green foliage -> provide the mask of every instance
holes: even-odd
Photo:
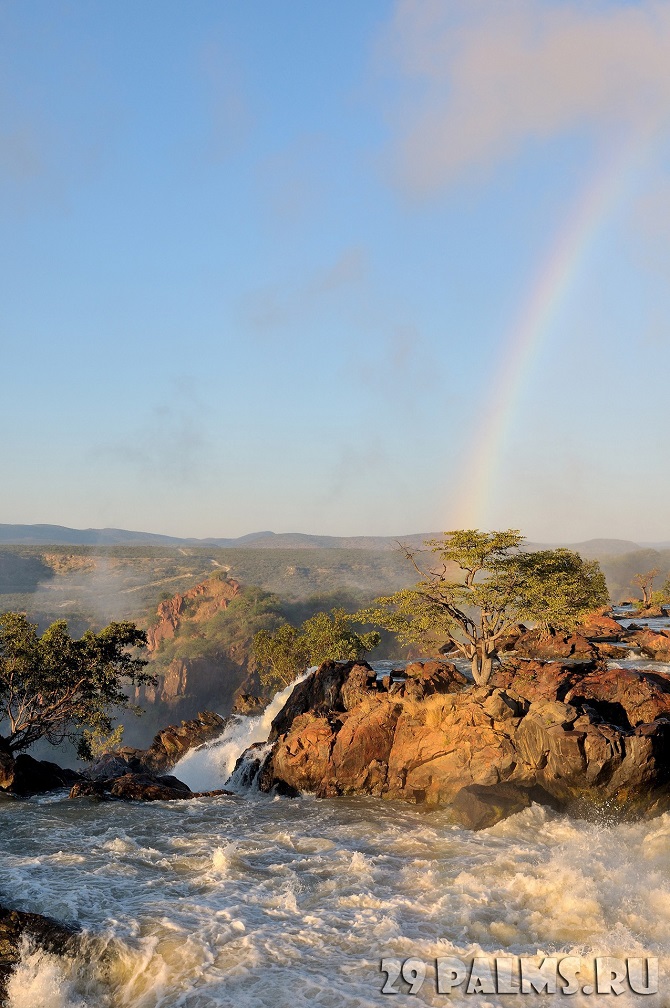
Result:
[[[279,688],[288,684],[311,665],[317,665],[328,660],[359,660],[380,643],[380,635],[376,632],[360,634],[353,629],[353,620],[343,609],[335,608],[330,613],[320,612],[307,619],[299,629],[286,623],[273,632],[261,631],[254,637],[253,646],[254,657],[261,671],[261,680],[264,686]]]
[[[516,530],[487,533],[476,530],[456,530],[445,533],[441,539],[429,540],[426,545],[439,561],[425,572],[417,565],[415,552],[406,552],[422,579],[416,586],[378,599],[375,605],[357,614],[358,619],[390,629],[405,643],[439,646],[449,642],[472,663],[473,676],[478,683],[487,683],[499,643],[518,622],[528,621],[545,628],[573,628],[583,615],[608,602],[606,583],[597,561],[585,561],[577,554],[565,549],[525,552],[520,549],[524,537]]]
[[[24,614],[10,612],[0,615],[0,727],[5,734],[4,743],[11,751],[21,751],[41,738],[58,745],[65,739],[76,741],[83,727],[108,733],[111,729],[110,711],[116,708],[129,708],[131,704],[125,690],[128,686],[154,682],[153,677],[143,670],[147,662],[126,649],[141,647],[146,643],[146,634],[130,622],[112,623],[99,632],[86,631],[80,639],[73,639],[64,620],[56,621],[39,636],[35,625],[29,622]]]
[[[299,629],[285,623],[272,632],[265,630],[259,631],[253,638],[253,655],[260,672],[260,679],[263,686],[278,689],[287,685],[309,667],[309,656],[305,642],[302,637]]]
[[[78,744],[77,751],[79,758],[87,761],[96,760],[107,753],[120,747],[123,741],[124,725],[119,725],[110,732],[104,732],[99,728],[92,730],[84,729]]]
[[[328,660],[354,661],[360,659],[367,653],[377,647],[380,641],[380,634],[375,631],[360,635],[353,629],[352,620],[342,608],[334,608],[331,613],[319,612],[303,623],[300,633],[306,648],[310,665],[316,665]]]
[[[275,594],[256,587],[246,587],[232,599],[226,608],[218,611],[207,620],[200,621],[185,619],[174,638],[164,642],[158,654],[160,662],[166,664],[175,659],[214,658],[225,653],[231,657],[238,656],[241,664],[249,653],[254,635],[263,630],[275,630],[284,620],[281,609],[281,601]]]

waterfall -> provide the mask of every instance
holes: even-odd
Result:
[[[213,741],[190,751],[179,762],[171,772],[195,791],[205,791],[223,788],[229,780],[239,758],[249,746],[261,744],[267,741],[273,719],[285,705],[295,686],[315,670],[315,665],[276,694],[265,710],[258,716],[231,715],[221,735]],[[249,781],[238,771],[235,776],[235,786],[243,788]],[[253,754],[256,761],[264,753],[259,745]]]

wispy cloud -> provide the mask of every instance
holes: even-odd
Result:
[[[405,83],[391,113],[396,136],[392,167],[396,178],[412,193],[429,193],[467,174],[485,171],[501,160],[515,155],[529,139],[544,139],[582,129],[601,136],[633,128],[652,129],[670,124],[670,4],[662,0],[643,0],[637,4],[561,2],[537,0],[399,0],[382,48],[383,61]]]
[[[135,470],[141,476],[158,482],[193,481],[200,477],[206,457],[208,411],[199,399],[194,380],[183,377],[173,381],[163,398],[148,408],[144,417],[134,428],[100,445],[95,452],[97,458],[103,460],[111,458],[124,464],[127,470]]]
[[[365,278],[368,266],[366,250],[359,246],[346,247],[331,264],[318,270],[291,291],[271,285],[249,291],[241,300],[239,307],[239,315],[242,326],[257,338],[270,338],[278,331],[303,320],[319,310],[332,295],[347,298],[355,296]]]
[[[247,90],[241,66],[231,50],[216,40],[211,40],[204,45],[200,54],[200,70],[206,89],[210,132],[205,153],[210,161],[223,161],[237,151],[247,138],[253,126],[253,117],[247,97]]]

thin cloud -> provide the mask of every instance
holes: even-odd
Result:
[[[404,85],[391,113],[397,136],[392,160],[395,177],[413,193],[429,193],[467,174],[483,170],[518,153],[529,139],[541,140],[583,129],[604,136],[626,129],[655,129],[670,121],[670,4],[664,0],[650,0],[634,5],[541,2],[536,0],[455,0],[399,0],[382,48],[383,58]]]
[[[200,69],[206,87],[209,118],[209,136],[206,151],[209,160],[216,162],[225,160],[239,149],[247,139],[253,126],[253,118],[249,103],[243,73],[232,52],[217,41],[211,41],[204,45],[200,54]]]
[[[239,317],[244,328],[258,338],[266,338],[278,331],[300,322],[322,309],[325,302],[332,296],[344,297],[345,301],[355,296],[366,277],[368,261],[365,249],[359,246],[352,246],[344,249],[331,265],[317,271],[304,283],[294,290],[288,292],[276,286],[265,286],[248,292],[241,300],[239,308]]]

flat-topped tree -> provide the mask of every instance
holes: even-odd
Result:
[[[376,600],[375,605],[355,615],[358,620],[382,626],[395,633],[402,642],[438,646],[448,643],[470,661],[475,683],[486,684],[491,674],[492,662],[503,640],[519,622],[531,622],[543,629],[572,629],[584,615],[610,601],[605,580],[597,561],[584,561],[579,554],[566,549],[525,552],[519,549],[525,538],[516,530],[485,532],[478,530],[456,530],[444,533],[443,538],[426,541],[426,551],[404,550],[422,578],[416,586]],[[438,561],[424,570],[416,558],[428,552],[435,554]]]
[[[36,625],[29,622],[24,614],[10,612],[0,615],[0,750],[12,753],[27,749],[42,737],[54,745],[66,740],[81,742],[83,729],[108,733],[112,727],[111,714],[115,709],[132,708],[127,692],[128,687],[157,682],[145,669],[147,662],[136,654],[134,649],[146,645],[146,634],[131,622],[114,622],[99,632],[88,631],[79,639],[71,639],[65,620],[56,621],[39,637]]]

